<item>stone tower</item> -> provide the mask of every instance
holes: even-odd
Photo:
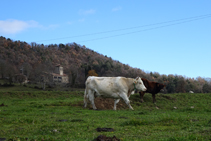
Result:
[[[55,69],[55,73],[60,74],[58,75],[63,75],[63,67],[59,65],[57,65]]]

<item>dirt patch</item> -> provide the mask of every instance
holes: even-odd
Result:
[[[199,121],[198,119],[192,119],[190,120],[194,122]]]
[[[100,135],[93,141],[120,141],[120,139],[119,139],[115,136],[111,137],[107,137],[104,135]]]
[[[69,120],[66,119],[62,119],[57,121],[61,122],[65,122]]]
[[[0,138],[0,141],[6,141],[6,138]]]
[[[85,120],[79,119],[75,119],[71,120],[71,122],[83,122]]]
[[[102,110],[112,110],[114,106],[114,100],[110,98],[105,98],[97,97],[99,98],[95,98],[95,105],[99,111],[99,109]],[[120,100],[118,104],[117,105],[117,110],[124,109],[129,109],[129,108],[124,101]],[[73,106],[77,106],[81,107],[82,106],[83,108],[84,102],[82,101],[81,101],[76,104],[71,105]],[[87,108],[92,109],[92,106],[90,102],[88,102]]]
[[[0,106],[0,107],[7,106],[6,104],[5,106],[3,102]]]
[[[128,119],[128,117],[118,117],[121,119]]]
[[[96,131],[99,132],[113,132],[115,130],[112,128],[97,128]]]

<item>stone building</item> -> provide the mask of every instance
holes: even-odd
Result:
[[[60,65],[59,65],[55,66],[55,68],[54,73],[51,73],[51,75],[53,82],[58,83],[69,83],[69,80],[68,75],[64,74],[63,71],[63,67]]]

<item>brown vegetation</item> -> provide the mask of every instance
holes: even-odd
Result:
[[[41,81],[39,76],[44,72],[51,72],[56,64],[61,64],[64,68],[64,73],[68,75],[70,84],[67,86],[76,87],[84,87],[84,83],[88,75],[103,76],[121,76],[134,78],[138,76],[145,78],[151,81],[155,81],[166,85],[165,93],[185,92],[193,91],[196,93],[206,93],[211,92],[211,80],[199,77],[195,79],[193,78],[188,78],[184,76],[176,75],[161,75],[157,72],[153,72],[147,73],[142,70],[137,68],[133,68],[126,64],[123,64],[118,61],[114,60],[110,57],[98,53],[93,50],[89,49],[84,46],[79,45],[75,43],[61,44],[54,44],[46,45],[33,43],[29,44],[25,42],[18,41],[14,41],[1,36],[0,39],[0,78],[7,78],[11,84],[14,82],[15,75],[19,74],[19,70],[22,68],[24,73],[31,82],[39,82]]]

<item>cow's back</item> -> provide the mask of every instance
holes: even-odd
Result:
[[[147,89],[146,93],[147,92],[150,93],[155,94],[159,92],[160,92],[160,90],[166,85],[161,84],[156,82],[150,81],[144,78],[141,78],[144,84]]]
[[[119,77],[98,77],[90,76],[92,77],[88,77],[86,83],[86,87],[96,92],[101,95],[110,95],[111,93],[118,94],[122,91],[127,91],[128,87],[127,89],[127,79],[129,78]]]

